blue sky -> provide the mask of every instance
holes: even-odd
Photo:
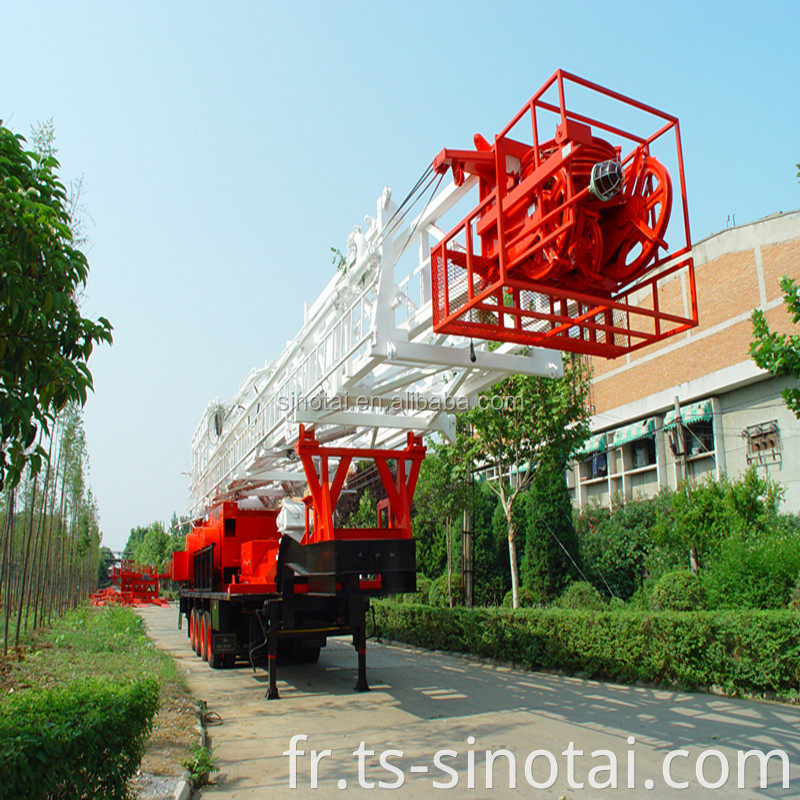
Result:
[[[692,2],[379,2],[0,2],[0,118],[14,130],[28,135],[31,124],[53,117],[64,179],[84,177],[91,272],[84,313],[107,316],[115,327],[115,343],[92,356],[95,390],[84,411],[91,463],[90,482],[99,504],[104,543],[119,550],[133,527],[185,511],[191,435],[209,399],[229,399],[251,367],[274,359],[301,324],[303,303],[315,299],[332,272],[330,247],[345,249],[346,236],[373,206],[384,184],[403,197],[442,146],[469,147],[476,130],[491,138],[559,66],[680,117],[693,240],[725,228],[729,217],[739,224],[800,206],[795,164],[800,160],[800,2]]]

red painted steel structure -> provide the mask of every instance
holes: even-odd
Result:
[[[296,450],[302,461],[310,492],[310,503],[306,503],[306,514],[304,542],[370,538],[396,538],[411,539],[411,506],[421,463],[426,450],[420,437],[408,432],[406,449],[397,450],[324,447],[318,444],[313,431],[308,431],[301,425],[299,439]],[[378,513],[377,527],[369,529],[334,528],[333,513],[353,458],[371,460],[376,464],[387,498]],[[329,466],[331,458],[338,458],[338,465],[331,481]],[[385,509],[388,513],[386,526],[381,526],[381,512]],[[395,476],[390,472],[389,461],[395,461]],[[315,465],[315,459],[319,465],[319,476]]]
[[[697,308],[682,152],[677,118],[559,69],[490,143],[478,133],[474,138],[475,150],[442,150],[432,164],[440,174],[450,169],[457,185],[469,174],[478,177],[479,204],[431,250],[433,297],[433,325],[436,332],[534,345],[611,358],[678,334],[697,324]],[[570,85],[636,114],[656,127],[646,136],[598,120],[569,108],[566,100]],[[678,192],[682,218],[674,228],[684,241],[672,254],[664,238],[672,215],[673,187],[667,167],[651,153],[656,145],[670,149],[678,167]],[[666,304],[664,287],[677,277],[685,281],[689,299],[687,305],[671,291]],[[558,117],[554,135],[545,139],[543,117]],[[527,142],[512,136],[527,136]]]
[[[341,448],[319,445],[313,432],[301,425],[296,451],[302,462],[310,491],[305,500],[305,530],[299,545],[304,546],[328,542],[371,540],[412,540],[411,506],[421,463],[426,449],[420,437],[409,432],[406,448],[395,450],[360,448]],[[218,504],[186,537],[185,549],[173,554],[171,578],[192,587],[201,580],[212,588],[232,595],[277,591],[278,553],[282,535],[276,523],[278,509],[240,509],[235,501]],[[334,526],[334,511],[353,459],[374,461],[387,496],[379,506],[375,528],[344,528]],[[208,572],[201,577],[194,574],[194,556],[204,550],[209,553]],[[381,586],[380,575],[373,579],[374,586]],[[294,589],[303,592],[302,583]],[[394,461],[394,475],[389,463]]]
[[[304,532],[282,533],[277,526],[278,509],[242,509],[236,501],[220,502],[187,536],[184,551],[173,553],[172,579],[183,584],[179,612],[187,617],[189,638],[194,651],[214,668],[231,666],[239,659],[253,659],[256,653],[266,650],[269,670],[269,698],[277,698],[276,665],[280,638],[285,649],[304,660],[315,660],[328,635],[352,634],[359,658],[358,689],[368,689],[365,670],[366,614],[369,596],[415,591],[416,567],[411,522],[411,504],[425,448],[420,437],[409,433],[404,449],[341,448],[319,445],[313,432],[301,425],[295,450],[303,465],[310,493],[305,498]],[[352,464],[355,459],[374,461],[387,496],[379,505],[375,528],[342,528],[334,525],[334,510]]]
[[[138,564],[129,559],[121,559],[109,566],[108,575],[113,584],[89,596],[92,605],[97,606],[112,604],[131,606],[154,605],[167,606],[168,602],[163,598],[159,597],[159,580],[169,578],[169,574],[158,574],[153,566]]]

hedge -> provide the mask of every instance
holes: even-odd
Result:
[[[556,609],[441,608],[381,601],[374,603],[376,631],[381,636],[431,649],[460,652],[512,662],[532,669],[580,672],[588,677],[630,683],[638,680],[690,689],[718,686],[730,694],[774,694],[788,699],[796,697],[800,682],[800,614],[789,611],[650,612],[620,610],[606,611]]]
[[[0,800],[24,798],[28,800],[75,800],[89,798],[108,800],[124,800],[129,797],[129,782],[138,768],[159,702],[159,683],[151,677],[125,683],[115,683],[105,680],[85,679],[66,686],[52,689],[31,689],[3,699],[0,705]]]

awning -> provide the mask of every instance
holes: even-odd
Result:
[[[611,447],[617,447],[633,441],[654,436],[655,430],[655,421],[652,417],[639,422],[626,426],[615,431],[612,438]]]
[[[575,455],[580,456],[582,455],[587,456],[599,452],[604,452],[606,449],[606,433],[601,433],[590,437],[575,451]]]
[[[710,399],[687,405],[679,410],[682,424],[687,425],[703,421],[710,421],[713,416],[713,410],[712,401]],[[665,415],[663,425],[664,429],[672,428],[677,426],[677,417],[674,407]]]

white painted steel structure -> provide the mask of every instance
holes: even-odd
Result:
[[[480,392],[512,373],[556,377],[562,375],[561,353],[504,343],[490,352],[486,342],[436,334],[432,331],[430,245],[445,237],[444,226],[464,203],[475,184],[474,177],[458,187],[451,183],[440,191],[437,183],[422,211],[412,217],[410,210],[421,198],[421,192],[397,206],[387,188],[378,200],[376,217],[365,216],[366,232],[356,228],[349,238],[345,263],[311,307],[306,306],[303,327],[274,363],[252,370],[229,403],[210,402],[192,438],[191,511],[195,517],[219,500],[256,496],[266,501],[297,491],[306,479],[294,452],[300,422],[315,428],[319,442],[337,441],[337,446],[392,447],[404,445],[406,432],[437,432],[450,439],[454,431],[453,410],[460,410]],[[434,176],[422,191],[433,184]]]

